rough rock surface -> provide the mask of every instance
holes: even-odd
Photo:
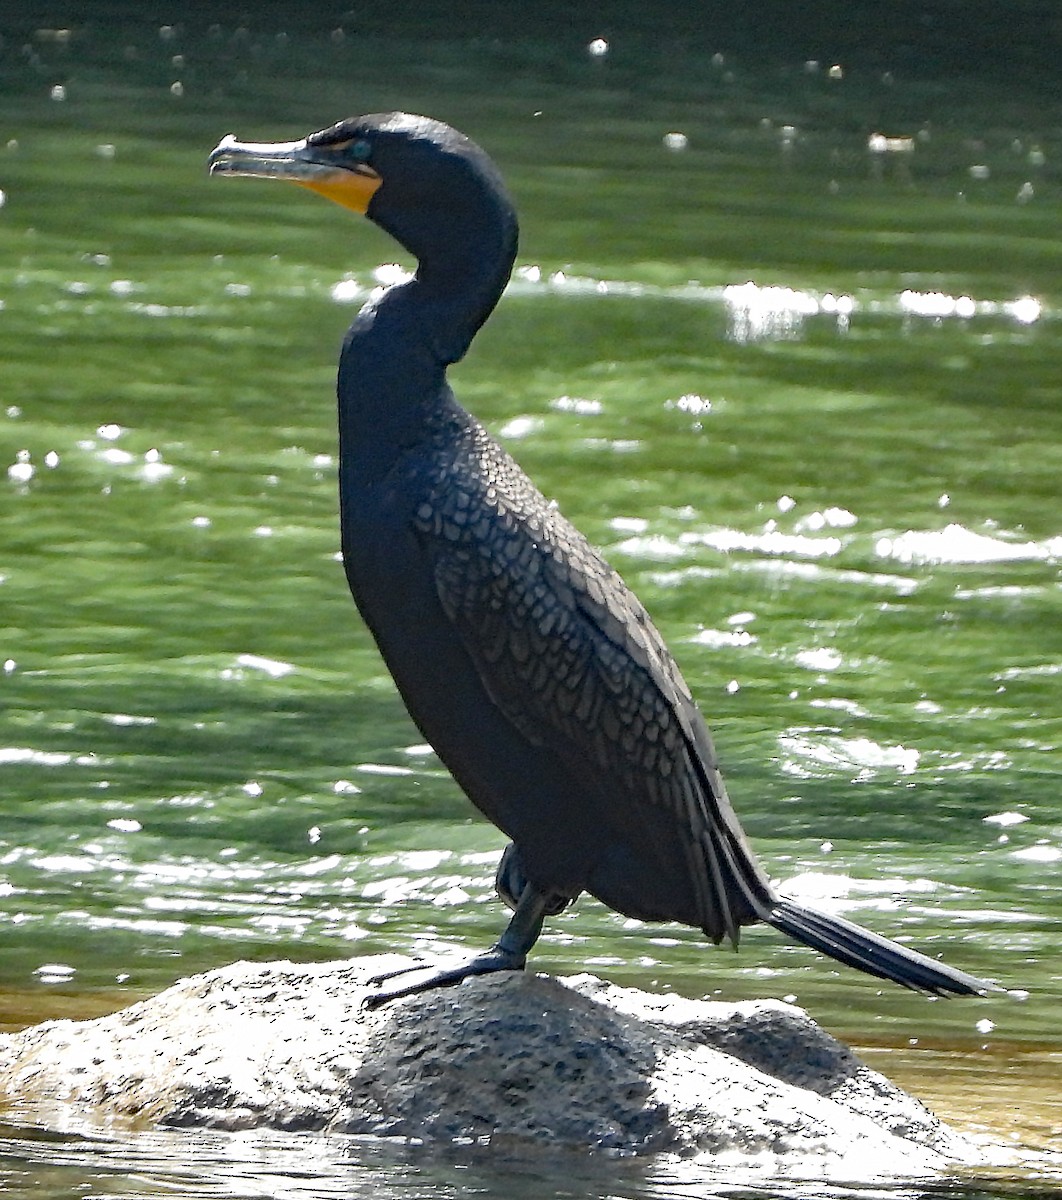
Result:
[[[123,1116],[160,1125],[240,1129],[261,1126],[435,1139],[473,1139],[623,1151],[726,1155],[770,1164],[807,1156],[851,1161],[863,1176],[870,1170],[908,1174],[979,1159],[976,1147],[859,1060],[797,1008],[774,1001],[727,1004],[652,995],[609,985],[587,975],[565,980],[520,973],[489,976],[368,1011],[359,1004],[370,976],[398,960],[366,958],[315,965],[241,963],[181,981],[158,996],[98,1020],[49,1022],[0,1039],[0,1094],[24,1109],[56,1099],[110,1118]]]

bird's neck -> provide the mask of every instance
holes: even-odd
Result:
[[[436,243],[419,255],[415,284],[403,301],[408,303],[441,361],[446,364],[458,361],[467,351],[474,336],[496,306],[508,281],[516,254],[517,236],[515,221],[481,224],[474,235],[455,228],[452,238],[442,244]]]
[[[422,257],[414,280],[393,287],[364,306],[349,329],[340,359],[338,385],[342,458],[349,464],[360,462],[364,479],[388,469],[388,461],[420,442],[432,424],[430,416],[453,401],[445,378],[446,366],[462,357],[504,290],[515,253],[515,235],[510,244],[484,248],[482,255],[458,257],[455,250]]]
[[[344,471],[353,472],[362,485],[370,485],[388,473],[398,458],[420,445],[433,425],[432,417],[441,407],[454,402],[445,378],[449,359],[438,352],[438,337],[453,333],[439,318],[437,303],[416,280],[396,287],[364,306],[349,330],[340,359],[337,384],[340,436],[340,455]]]
[[[434,220],[425,226],[411,219],[407,211],[371,213],[373,220],[418,259],[415,282],[388,298],[407,319],[409,331],[424,340],[444,366],[457,361],[466,353],[475,334],[493,310],[507,284],[517,252],[518,226],[513,207],[499,184],[497,189],[476,191],[463,197],[463,205],[444,232]]]

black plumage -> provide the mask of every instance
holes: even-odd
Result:
[[[417,275],[366,304],[347,333],[338,370],[342,552],[349,586],[415,722],[475,805],[513,840],[498,871],[498,890],[516,913],[497,946],[458,967],[392,983],[379,993],[382,1000],[486,971],[522,967],[546,917],[586,891],[628,917],[682,922],[737,944],[741,926],[761,920],[849,965],[918,990],[939,994],[980,992],[990,985],[851,924],[779,897],[754,857],[727,796],[709,730],[659,632],[631,590],[451,393],[445,367],[461,357],[505,288],[518,246],[516,216],[500,178],[484,151],[445,124],[403,114],[383,114],[347,120],[298,142],[266,145],[224,140],[211,156],[212,171],[291,178],[367,215],[418,258]]]

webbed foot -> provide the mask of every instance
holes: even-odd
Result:
[[[376,1008],[394,999],[456,984],[472,976],[523,969],[528,953],[540,934],[544,916],[555,910],[559,898],[556,893],[543,893],[525,882],[509,924],[497,943],[489,950],[449,969],[417,964],[375,977],[371,982],[385,984],[391,980],[414,974],[421,976],[369,993],[362,1002],[366,1008]]]
[[[527,956],[507,951],[498,944],[489,950],[451,968],[442,968],[427,964],[417,964],[373,977],[370,982],[374,985],[385,984],[400,978],[402,982],[370,992],[362,1001],[364,1007],[373,1009],[395,999],[428,991],[441,987],[454,985],[474,976],[497,972],[523,969]],[[412,974],[415,978],[407,979]]]

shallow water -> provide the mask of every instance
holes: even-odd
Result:
[[[1059,804],[1060,508],[1058,100],[989,73],[952,76],[935,60],[853,64],[837,80],[793,50],[680,30],[669,40],[626,13],[598,59],[580,38],[542,28],[461,34],[423,14],[387,35],[385,13],[366,10],[361,28],[269,10],[245,26],[151,20],[140,6],[111,5],[97,21],[58,34],[52,17],[24,13],[0,30],[5,149],[0,148],[0,775],[0,1025],[107,1012],[185,975],[242,957],[311,959],[392,950],[430,953],[487,944],[505,917],[488,899],[501,836],[476,817],[409,722],[349,601],[337,559],[332,382],[337,344],[358,302],[411,264],[374,228],[293,189],[205,178],[205,154],[230,127],[246,137],[293,137],[349,111],[401,106],[453,120],[497,156],[522,210],[520,270],[455,381],[457,391],[635,586],[668,638],[714,728],[737,807],[769,870],[792,890],[1029,994],[943,1004],[886,989],[753,929],[736,957],[681,929],[637,926],[587,900],[549,924],[534,965],[700,996],[788,996],[955,1122],[1034,1148],[1058,1147],[1062,812]],[[0,1179],[13,1194],[297,1194],[501,1192],[526,1175],[528,1195],[765,1194],[690,1164],[595,1164],[580,1170],[404,1148],[312,1142],[296,1152],[272,1140],[31,1134],[6,1129]],[[1057,1186],[1059,1166],[1041,1161],[954,1195],[1040,1194]],[[873,131],[913,137],[914,151],[869,152]]]

